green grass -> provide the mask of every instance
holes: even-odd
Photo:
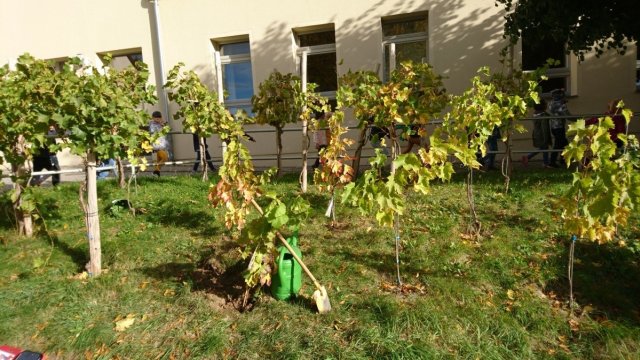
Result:
[[[313,213],[301,231],[301,247],[308,266],[328,289],[334,311],[325,315],[315,314],[310,297],[314,287],[306,278],[299,299],[280,303],[264,293],[256,295],[253,309],[241,313],[224,300],[240,297],[240,272],[245,264],[221,222],[221,210],[210,208],[205,197],[209,185],[194,177],[142,178],[130,197],[135,207],[146,209],[135,217],[127,212],[107,211],[112,200],[127,197],[113,182],[99,183],[104,275],[93,279],[78,279],[89,257],[77,184],[35,189],[44,221],[34,239],[16,237],[9,217],[0,222],[0,343],[46,352],[52,359],[171,359],[250,358],[356,359],[367,358],[416,359],[424,358],[481,359],[573,358],[622,359],[640,358],[640,273],[636,243],[640,233],[636,216],[624,234],[631,246],[577,244],[574,289],[578,308],[571,323],[568,314],[566,273],[568,242],[552,209],[552,200],[565,189],[571,175],[562,171],[544,172],[526,171],[515,174],[510,195],[502,194],[502,178],[497,174],[480,174],[476,179],[476,204],[483,227],[483,237],[476,242],[464,236],[469,222],[464,184],[460,177],[448,184],[435,184],[429,196],[409,194],[407,212],[402,218],[401,272],[404,282],[425,290],[401,295],[388,290],[395,284],[394,238],[391,230],[378,227],[372,217],[362,216],[355,210],[339,204],[337,214],[345,229],[329,229],[324,214],[329,196],[312,188],[305,196],[312,204]],[[297,175],[288,175],[271,185],[271,190],[292,196],[298,193]],[[115,322],[128,315],[135,316],[134,324],[123,332],[115,331]]]

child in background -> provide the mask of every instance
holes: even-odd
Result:
[[[545,152],[552,144],[552,136],[550,126],[550,122],[548,118],[549,114],[545,110],[547,105],[545,100],[541,99],[540,103],[534,105],[534,118],[539,118],[534,120],[534,127],[532,136],[533,138],[533,146],[542,151],[544,168],[549,168],[549,153]],[[528,165],[529,160],[536,156],[540,152],[532,152],[527,155],[522,157],[522,161],[524,166]]]
[[[156,155],[156,164],[154,169],[153,174],[160,177],[160,171],[162,166],[168,159],[168,141],[165,135],[157,139],[153,145],[153,151]],[[152,118],[149,124],[149,130],[151,134],[158,133],[162,131],[166,124],[162,116],[161,112],[155,110],[152,114]]]

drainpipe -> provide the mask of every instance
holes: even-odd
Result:
[[[166,82],[165,70],[163,60],[162,41],[159,11],[159,0],[148,0],[152,6],[151,9],[151,23],[152,29],[151,34],[152,46],[154,58],[154,67],[155,71],[157,92],[160,104],[164,117],[170,125],[171,115],[169,111],[169,103],[166,91],[163,86]],[[173,141],[171,141],[170,147],[173,148]]]

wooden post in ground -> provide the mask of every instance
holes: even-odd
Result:
[[[101,250],[100,227],[98,212],[97,185],[96,176],[96,155],[90,152],[87,157],[86,174],[86,185],[87,200],[85,214],[85,218],[89,243],[90,260],[88,265],[87,270],[91,276],[99,276],[101,272]]]

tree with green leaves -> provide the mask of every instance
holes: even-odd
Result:
[[[563,1],[551,0],[496,0],[496,5],[501,4],[506,8],[505,36],[511,39],[512,43],[516,42],[522,37],[532,36],[543,44],[549,40],[558,43],[565,43],[568,51],[575,52],[582,60],[586,52],[595,50],[598,55],[602,54],[605,49],[614,49],[622,53],[626,51],[628,43],[640,40],[640,22],[637,15],[638,5],[637,0],[622,0],[605,2],[594,0],[567,0]]]
[[[181,107],[173,117],[177,119],[182,118],[184,126],[190,131],[199,137],[200,155],[205,154],[205,138],[209,137],[220,132],[223,125],[227,119],[228,113],[223,104],[220,104],[218,100],[218,94],[205,86],[195,72],[191,71],[181,71],[185,64],[179,63],[171,69],[165,86],[170,91],[168,95],[170,100],[175,102]],[[202,179],[205,182],[208,178],[207,166],[205,156],[200,156],[201,165],[203,170]]]
[[[330,208],[331,222],[332,226],[336,226],[335,213],[336,206],[334,197],[336,188],[343,186],[351,182],[354,177],[354,169],[345,162],[349,159],[347,148],[354,143],[352,140],[342,136],[348,131],[343,125],[344,115],[343,111],[339,110],[335,112],[328,113],[320,119],[314,119],[311,126],[317,131],[323,131],[327,128],[329,129],[328,144],[320,153],[322,166],[314,170],[314,182],[319,185],[319,190],[322,192],[326,191],[331,195]]]
[[[353,110],[355,118],[358,122],[357,126],[360,130],[352,166],[354,173],[354,178],[358,177],[362,150],[367,140],[367,134],[372,125],[375,118],[375,108],[370,106],[378,101],[377,97],[383,84],[377,73],[370,71],[359,71],[355,72],[349,71],[339,79],[339,87],[337,95],[341,100],[342,105],[349,107]],[[382,141],[384,139],[376,139]]]
[[[50,141],[46,138],[49,127],[52,123],[50,115],[57,107],[57,93],[60,89],[56,87],[55,73],[51,65],[46,61],[36,59],[28,54],[24,54],[18,58],[15,69],[11,69],[6,65],[0,68],[0,151],[3,155],[0,159],[0,165],[3,160],[10,164],[13,184],[11,196],[18,232],[27,236],[33,236],[33,218],[36,205],[28,186],[30,175],[29,161],[33,159],[34,152],[43,147],[48,147]]]
[[[587,125],[585,120],[579,120],[569,126],[568,136],[572,139],[562,154],[568,167],[576,164],[571,185],[568,191],[558,199],[556,204],[559,208],[565,231],[572,235],[569,252],[569,265],[568,269],[570,308],[573,309],[573,270],[575,243],[579,240],[593,241],[600,244],[615,241],[619,228],[627,225],[631,215],[640,205],[640,175],[637,171],[640,167],[640,144],[635,135],[617,134],[618,138],[623,144],[622,152],[618,149],[609,132],[614,126],[612,118],[608,116],[598,119],[597,124]],[[627,129],[632,116],[630,109],[622,109],[623,104],[619,104],[622,116],[625,118]],[[619,244],[624,245],[625,241],[620,239]]]
[[[59,99],[60,108],[53,117],[64,136],[64,142],[57,146],[64,148],[69,148],[72,153],[83,158],[86,175],[86,181],[81,188],[80,199],[84,211],[90,248],[90,261],[86,270],[93,276],[98,276],[101,271],[101,254],[100,231],[97,201],[96,176],[96,159],[126,157],[132,160],[151,149],[150,145],[154,140],[147,130],[149,115],[142,109],[142,105],[155,103],[154,87],[148,84],[149,73],[146,64],[140,62],[123,70],[116,70],[105,66],[98,68],[82,63],[79,58],[72,58],[64,66],[58,77],[57,84],[60,88]]]
[[[245,134],[242,123],[235,120],[233,116],[219,104],[221,117],[215,117],[217,132],[223,142],[227,143],[227,150],[223,156],[223,163],[219,170],[220,179],[216,185],[211,187],[209,193],[209,201],[215,206],[225,207],[224,224],[232,232],[232,236],[239,244],[244,258],[250,258],[248,268],[244,275],[247,288],[244,301],[245,306],[248,299],[249,290],[259,285],[270,284],[272,274],[275,270],[274,261],[277,255],[276,244],[277,238],[283,240],[281,232],[298,229],[310,210],[310,204],[299,196],[288,202],[283,202],[276,194],[263,192],[263,186],[269,182],[276,171],[272,169],[261,174],[256,174],[250,153],[243,141]],[[268,203],[258,204],[260,198],[267,199]],[[251,216],[257,211],[259,216]]]
[[[302,92],[302,84],[300,78],[292,74],[283,74],[275,70],[269,77],[259,85],[259,92],[252,97],[252,105],[256,123],[261,124],[267,124],[273,126],[276,130],[276,139],[277,173],[279,174],[281,170],[282,138],[283,129],[286,124],[292,123],[296,123],[303,120],[309,121],[314,111],[319,112],[325,110],[326,99],[314,92],[317,85],[312,83],[308,83],[306,92]]]
[[[356,116],[362,119],[369,118],[367,122],[361,121],[359,126],[367,126],[370,121],[376,126],[389,129],[392,152],[391,174],[386,178],[383,174],[383,168],[386,163],[386,157],[380,150],[376,150],[376,157],[370,160],[371,168],[364,173],[360,181],[346,185],[342,197],[343,201],[357,207],[364,213],[374,212],[379,225],[393,226],[395,232],[397,275],[398,284],[402,286],[399,263],[399,219],[406,207],[405,190],[410,189],[425,194],[429,192],[430,182],[435,179],[449,179],[453,172],[453,167],[442,158],[432,156],[423,148],[417,153],[399,154],[399,136],[396,131],[396,125],[408,127],[412,125],[424,126],[441,114],[447,102],[447,96],[441,79],[428,64],[415,64],[411,62],[403,62],[391,75],[390,81],[380,86],[379,82],[367,80],[362,86],[349,84],[338,91],[338,109],[356,104]],[[361,98],[353,91],[354,87],[361,94],[368,95]],[[330,141],[342,141],[334,138]]]
[[[575,234],[578,238],[603,243],[612,241],[617,233],[618,226],[626,225],[631,214],[640,204],[640,174],[636,171],[640,166],[640,158],[638,140],[634,135],[619,134],[618,138],[624,143],[624,150],[618,155],[615,142],[611,138],[609,132],[614,126],[611,116],[607,116],[599,119],[597,124],[587,126],[584,120],[579,120],[569,126],[568,135],[572,139],[562,154],[568,166],[577,164],[570,189],[559,201],[565,228],[570,234]],[[632,115],[630,109],[624,109],[622,113],[628,125]]]
[[[539,102],[538,95],[538,82],[542,79],[546,79],[542,74],[546,73],[548,65],[531,72],[526,72],[519,69],[511,69],[511,61],[507,69],[500,72],[491,73],[488,80],[495,88],[496,93],[500,96],[493,96],[490,100],[506,111],[503,115],[503,122],[500,127],[502,139],[506,146],[506,152],[501,166],[502,174],[505,179],[505,193],[508,193],[513,169],[512,153],[513,147],[512,141],[514,133],[523,133],[525,128],[521,121],[527,114],[528,107],[532,106],[534,102]]]
[[[504,87],[492,77],[488,68],[481,68],[473,79],[471,88],[459,95],[452,96],[450,100],[450,110],[444,115],[442,126],[438,128],[430,138],[432,148],[431,152],[444,152],[440,157],[453,156],[464,166],[468,169],[466,183],[467,195],[472,219],[469,231],[476,236],[480,233],[481,225],[476,212],[473,193],[473,171],[482,167],[477,158],[478,151],[482,157],[486,155],[486,143],[494,128],[523,127],[516,120],[526,114],[528,102],[539,101],[535,82],[528,83],[523,95],[504,91]]]

